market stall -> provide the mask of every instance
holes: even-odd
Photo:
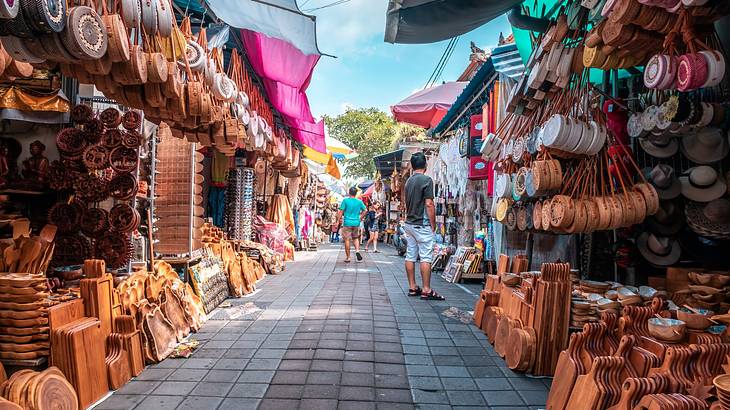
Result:
[[[312,189],[300,153],[305,149],[269,102],[270,98],[240,47],[240,31],[221,39],[219,30],[208,38],[205,10],[195,15],[196,26],[168,1],[153,1],[139,7],[130,2],[53,2],[35,5],[25,2],[3,5],[0,15],[4,36],[0,37],[0,116],[9,123],[0,145],[0,384],[9,378],[0,391],[0,408],[87,408],[140,373],[146,365],[174,356],[187,356],[197,345],[192,335],[224,299],[252,294],[265,275],[283,273],[286,260],[291,260],[296,236],[293,210]]]
[[[726,56],[715,23],[729,12],[723,2],[642,2],[623,0],[603,2],[569,2],[548,12],[530,9],[549,24],[534,38],[524,77],[509,85],[504,100],[506,114],[492,131],[483,128],[482,157],[496,165],[489,213],[495,222],[496,273],[488,275],[473,317],[511,369],[538,375],[555,375],[546,407],[555,409],[612,408],[727,408],[725,367],[729,335],[727,327],[729,263],[718,251],[727,248],[727,222],[730,211],[726,181],[728,150]]]

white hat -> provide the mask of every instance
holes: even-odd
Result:
[[[701,164],[707,164],[720,161],[730,152],[730,145],[727,141],[723,130],[715,128],[704,128],[697,133],[682,137],[682,151],[687,158],[696,163]]]
[[[668,158],[676,154],[678,150],[679,144],[677,140],[667,135],[649,135],[648,137],[639,139],[639,142],[644,151],[650,155],[657,158]]]
[[[712,167],[704,165],[691,168],[682,176],[679,179],[682,186],[682,194],[686,197],[697,202],[709,202],[719,198],[725,194],[727,187],[725,182]]]
[[[660,164],[652,169],[645,169],[645,175],[648,180],[655,188],[660,199],[666,200],[675,198],[681,194],[681,184],[674,174],[674,170],[670,165]]]
[[[655,265],[664,266],[672,265],[678,261],[681,255],[681,250],[679,244],[675,239],[667,237],[658,237],[651,233],[643,232],[637,239],[637,247],[644,258],[649,262]]]

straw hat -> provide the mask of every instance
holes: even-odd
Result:
[[[702,165],[688,169],[686,174],[679,178],[682,187],[681,190],[684,196],[696,202],[709,202],[719,198],[725,194],[727,189],[726,183],[718,174],[716,170],[709,166]]]
[[[639,142],[644,151],[650,155],[657,158],[667,158],[671,157],[677,153],[679,147],[679,143],[676,139],[666,135],[654,135],[652,134],[645,138],[640,139]]]
[[[730,200],[721,197],[706,204],[694,202],[687,203],[685,212],[688,224],[692,230],[703,236],[721,239],[730,239]]]
[[[655,215],[647,218],[647,226],[650,231],[661,236],[672,236],[678,234],[681,230],[684,224],[684,217],[682,213],[682,209],[676,201],[661,201],[659,208]]]
[[[675,198],[681,194],[681,185],[674,172],[674,168],[669,165],[665,164],[659,164],[652,169],[646,168],[644,170],[645,177],[655,188],[660,199],[666,200]]]
[[[730,145],[727,141],[725,131],[715,128],[703,128],[698,133],[691,135],[687,135],[682,138],[682,151],[687,158],[696,163],[703,164],[708,164],[722,160],[730,151]]]
[[[678,261],[681,255],[681,250],[678,242],[674,239],[667,237],[660,237],[656,236],[652,233],[644,232],[637,239],[637,246],[640,252],[645,259],[652,264],[662,266],[672,265]]]

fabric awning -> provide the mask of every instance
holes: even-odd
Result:
[[[389,0],[388,8],[386,16],[385,41],[390,43],[413,44],[422,44],[442,41],[468,32],[507,12],[513,6],[522,3],[522,0]]]
[[[416,92],[390,108],[396,121],[403,122],[419,126],[423,128],[430,128],[438,124],[468,83],[466,82],[449,82],[438,85]]]
[[[296,0],[206,0],[207,4],[216,16],[233,27],[244,29],[263,34],[270,37],[282,40],[291,44],[303,53],[309,55],[320,55],[316,39],[316,26],[315,17],[303,14],[297,5]]]
[[[388,153],[373,157],[374,162],[377,170],[383,178],[390,177],[388,176],[392,175],[394,170],[400,171],[402,167],[402,161],[404,149],[393,151]]]

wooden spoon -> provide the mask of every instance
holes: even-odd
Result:
[[[32,272],[29,270],[35,263],[41,251],[41,242],[35,239],[26,239],[23,246],[21,250],[21,260],[19,263],[19,272],[28,273],[39,273],[37,272]]]
[[[12,225],[13,229],[13,239],[16,239],[22,236],[26,237],[30,237],[30,221],[26,218],[22,218],[13,221],[11,225]]]
[[[698,310],[686,304],[684,304],[683,307],[689,310],[695,314],[702,315],[707,316]],[[713,323],[718,324],[721,323],[717,321],[712,319],[713,318],[708,317],[708,320],[712,322]]]

